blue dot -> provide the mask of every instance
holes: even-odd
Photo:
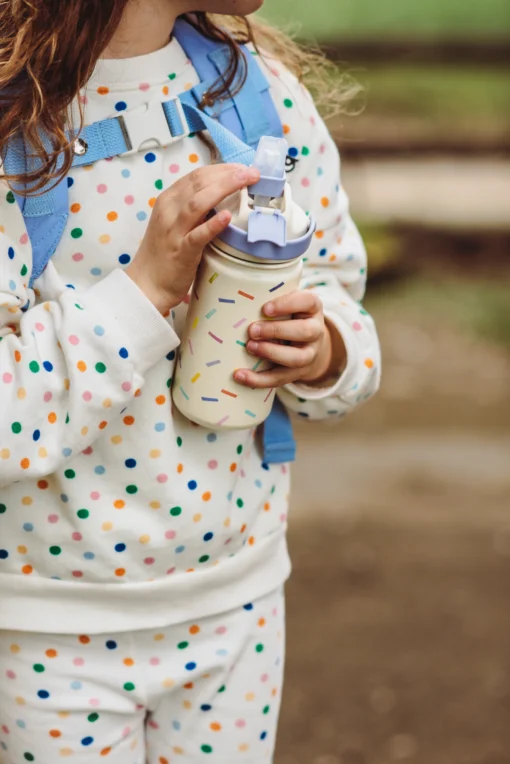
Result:
[[[0,549],[0,560],[7,559],[9,555],[8,551],[3,549]]]
[[[12,280],[10,280],[9,283],[9,287],[11,291],[15,291],[16,289],[16,282]]]
[[[32,532],[34,528],[33,524],[31,523],[25,523],[23,526],[23,530],[27,532]]]
[[[41,699],[47,699],[50,697],[50,693],[48,691],[44,690],[40,690],[37,692],[37,696]]]
[[[157,432],[161,432],[165,430],[166,426],[165,423],[161,422],[159,422],[155,424],[154,428]]]
[[[322,257],[326,256],[327,252],[327,249],[324,248],[320,250],[319,255]]]
[[[118,111],[122,111],[126,110],[127,106],[127,103],[124,101],[120,101],[115,104],[115,109]]]
[[[173,729],[177,731],[178,731],[181,729],[181,725],[180,722],[176,721],[173,721],[172,724]]]
[[[167,360],[172,361],[174,360],[176,355],[175,351],[170,351],[166,356]]]
[[[202,704],[201,706],[201,710],[205,712],[210,711],[212,708],[213,707],[209,704]]]
[[[156,158],[156,155],[152,152],[150,152],[145,155],[145,161],[149,163],[151,163],[155,162]]]
[[[104,474],[106,470],[104,466],[100,465],[99,465],[94,468],[94,470],[95,474],[100,475]]]
[[[319,167],[317,170],[317,174],[320,178],[324,173],[324,172],[323,168]]]
[[[22,729],[25,729],[26,727],[26,723],[22,720],[17,720],[16,722],[16,726]]]
[[[120,553],[125,551],[126,547],[126,544],[124,543],[117,543],[114,548],[116,552]]]
[[[9,246],[8,251],[8,255],[9,259],[13,260],[15,256],[15,252],[13,248]]]
[[[76,681],[78,680],[71,682],[70,687],[74,690],[81,690],[83,685],[81,681]]]
[[[72,449],[68,447],[67,447],[63,449],[62,448],[62,452],[63,456],[67,458],[71,456],[72,454]]]
[[[219,649],[216,652],[217,655],[223,657],[228,655],[229,653],[229,651],[227,649],[223,648]]]
[[[119,351],[119,356],[124,359],[127,359],[129,355],[128,351],[126,348],[122,347]]]
[[[98,325],[94,327],[94,333],[98,336],[103,336],[105,332],[104,328],[101,326]]]
[[[211,532],[209,532],[205,534],[203,538],[205,542],[206,541],[210,541],[213,537],[215,535]]]
[[[92,560],[95,559],[95,554],[92,552],[85,552],[83,555],[84,559],[88,560]]]
[[[69,497],[65,494],[64,493],[60,495],[60,500],[64,503],[68,503],[69,499]]]
[[[265,740],[267,736],[267,732],[265,731],[260,734],[260,738],[261,740]]]
[[[130,458],[125,461],[125,466],[130,469],[136,467],[137,462],[136,461],[135,459],[131,458]]]
[[[217,439],[217,434],[213,432],[207,434],[207,441],[211,443],[216,441]]]
[[[106,645],[107,649],[112,650],[116,649],[117,647],[117,642],[113,640],[108,640],[106,643]]]
[[[81,742],[81,743],[83,746],[87,746],[91,745],[94,741],[94,740],[92,737],[88,736],[84,738],[83,738]]]
[[[51,372],[53,369],[54,368],[50,361],[44,361],[43,364],[44,369],[49,372]]]
[[[256,481],[255,479],[255,486],[259,488],[262,488],[262,481],[259,480],[261,479],[257,479]]]
[[[269,471],[270,468],[268,464],[264,462],[261,465],[264,470]]]
[[[246,604],[242,607],[246,610],[249,611],[253,610],[253,604],[251,603],[247,603],[249,604]]]
[[[179,545],[175,550],[176,553],[178,554],[182,553],[185,549],[185,546],[183,545]]]
[[[125,265],[129,264],[131,260],[131,256],[128,254],[121,254],[118,259],[120,264]]]
[[[297,148],[293,147],[290,147],[288,151],[289,156],[296,158],[299,154],[299,150]]]
[[[191,480],[188,482],[188,486],[189,490],[194,490],[196,489],[198,484],[197,483],[195,480]]]
[[[191,671],[195,670],[197,666],[198,665],[194,662],[189,662],[185,664],[185,666],[186,670]]]
[[[127,178],[129,178],[131,174],[130,170],[126,169],[123,169],[121,173],[122,177]]]
[[[233,496],[233,494],[231,490],[227,495],[227,500],[230,502],[232,500]]]
[[[102,272],[101,268],[95,267],[90,270],[91,275],[96,276],[100,276]]]
[[[33,434],[33,440],[37,442],[40,438],[41,432],[40,434],[40,430],[36,429]]]
[[[75,286],[71,284],[66,284],[66,287],[71,289],[75,290]]]
[[[143,221],[147,219],[147,213],[144,211],[139,211],[136,216],[139,221]]]
[[[67,184],[68,188],[72,187],[74,183],[74,179],[72,177],[68,176],[67,179]]]

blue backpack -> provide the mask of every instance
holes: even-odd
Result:
[[[269,91],[269,84],[251,52],[243,47],[246,62],[232,89],[236,90],[244,78],[244,84],[236,94],[210,107],[201,105],[204,95],[227,69],[230,55],[228,46],[205,37],[184,19],[177,19],[174,35],[198,73],[201,84],[161,104],[155,103],[92,124],[84,128],[76,142],[73,167],[88,165],[98,161],[138,152],[149,139],[164,147],[193,133],[207,130],[224,162],[233,162],[252,165],[255,154],[254,150],[263,135],[283,136],[282,124]],[[33,265],[30,284],[40,276],[56,250],[63,234],[69,214],[67,177],[38,196],[15,195],[23,216],[32,247]],[[277,398],[273,410],[263,426],[262,439],[265,463],[284,463],[295,459],[296,447],[289,415]],[[34,160],[27,156],[23,141],[18,137],[8,148],[4,163],[6,171],[10,174],[24,173],[35,168]]]

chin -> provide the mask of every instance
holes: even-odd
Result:
[[[214,13],[228,15],[246,16],[260,9],[264,5],[264,0],[210,0],[206,3],[202,3],[205,7],[202,9]]]

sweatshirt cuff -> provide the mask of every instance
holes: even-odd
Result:
[[[106,313],[116,321],[119,333],[126,338],[125,343],[130,349],[130,355],[134,360],[137,371],[142,375],[178,346],[181,341],[170,324],[159,312],[129,276],[120,269],[116,269],[100,282],[87,291],[86,298],[87,307],[97,311],[97,315]]]
[[[285,386],[283,388],[301,400],[323,400],[333,396],[340,397],[354,385],[358,374],[360,352],[352,328],[347,322],[336,313],[325,311],[324,315],[342,337],[346,350],[347,362],[343,371],[336,380],[332,380],[332,384],[324,387],[310,386],[303,383],[293,383]]]

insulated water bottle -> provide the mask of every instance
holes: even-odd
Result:
[[[249,325],[258,320],[269,320],[262,311],[264,305],[273,298],[293,291],[299,288],[303,257],[310,244],[316,226],[302,209],[292,201],[290,188],[285,179],[285,162],[288,148],[285,139],[265,137],[260,140],[254,164],[260,171],[261,179],[256,184],[231,196],[220,207],[232,211],[232,223],[205,251],[193,286],[172,389],[174,405],[191,421],[213,430],[250,428],[263,422],[270,414],[275,394],[275,389],[251,389],[234,382],[234,372],[242,367],[260,371],[271,367],[270,363],[249,354],[246,349]]]

